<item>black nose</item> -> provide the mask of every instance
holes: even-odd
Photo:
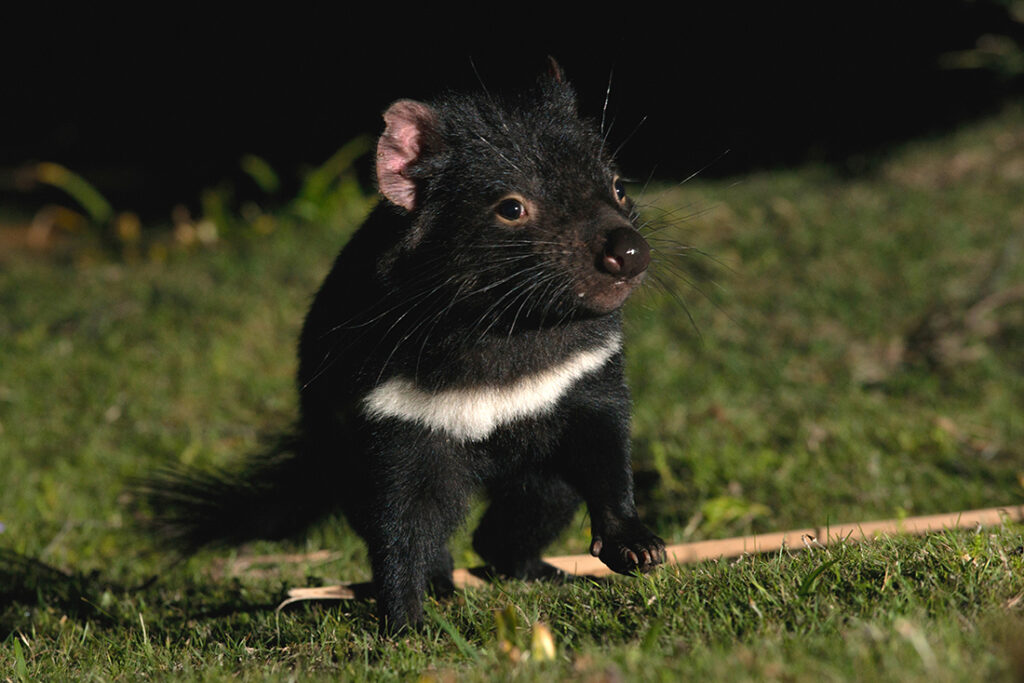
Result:
[[[607,237],[600,260],[601,267],[607,273],[624,278],[632,278],[645,271],[650,262],[650,248],[648,244],[638,232],[632,228],[620,227],[610,232]]]

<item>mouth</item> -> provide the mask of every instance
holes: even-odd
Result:
[[[581,307],[598,314],[606,314],[614,311],[621,307],[636,288],[641,284],[645,277],[646,271],[644,270],[630,277],[622,277],[610,278],[598,275],[592,278],[576,291],[578,303]]]

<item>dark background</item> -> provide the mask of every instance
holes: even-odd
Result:
[[[166,220],[175,203],[196,206],[201,188],[230,181],[240,197],[259,192],[239,169],[239,157],[250,152],[265,157],[284,179],[283,199],[308,167],[317,166],[354,135],[380,132],[380,111],[399,97],[427,98],[442,89],[507,88],[530,82],[544,69],[546,54],[555,55],[580,93],[583,111],[599,119],[611,75],[612,145],[626,143],[618,158],[631,176],[680,179],[698,171],[709,178],[816,160],[854,174],[868,169],[892,143],[942,132],[994,110],[1023,91],[1024,25],[1005,1],[928,0],[923,2],[680,4],[645,15],[640,7],[614,6],[568,22],[521,7],[474,5],[479,16],[436,16],[396,28],[391,17],[278,7],[275,14],[214,19],[200,8],[177,7],[172,16],[71,17],[39,15],[15,22],[17,36],[3,47],[4,92],[0,123],[0,207],[26,209],[63,198],[57,191],[17,186],[17,170],[34,161],[56,161],[82,174],[120,210],[135,210],[151,221]],[[386,15],[400,10],[383,5],[368,9]]]

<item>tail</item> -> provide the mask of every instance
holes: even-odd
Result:
[[[208,545],[235,545],[255,539],[278,539],[293,536],[336,509],[340,501],[333,472],[326,472],[319,462],[307,453],[300,436],[288,436],[280,439],[263,452],[249,458],[240,466],[233,468],[202,469],[183,467],[165,469],[138,483],[136,488],[148,504],[151,514],[148,525],[159,536],[185,552],[192,552]]]

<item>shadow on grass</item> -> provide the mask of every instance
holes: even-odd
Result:
[[[239,591],[217,583],[200,586],[190,586],[186,589],[187,597],[171,601],[159,592],[167,589],[155,575],[140,585],[126,586],[107,581],[97,572],[71,572],[59,569],[34,558],[10,550],[0,549],[0,641],[15,633],[26,629],[32,621],[32,610],[41,609],[59,613],[71,619],[93,622],[102,627],[113,628],[137,625],[138,611],[126,607],[131,598],[148,598],[175,614],[164,614],[162,622],[164,631],[170,631],[177,625],[184,626],[188,621],[224,618],[232,615],[273,612],[279,602],[247,601]],[[184,599],[201,607],[194,610],[185,610],[174,603]]]

